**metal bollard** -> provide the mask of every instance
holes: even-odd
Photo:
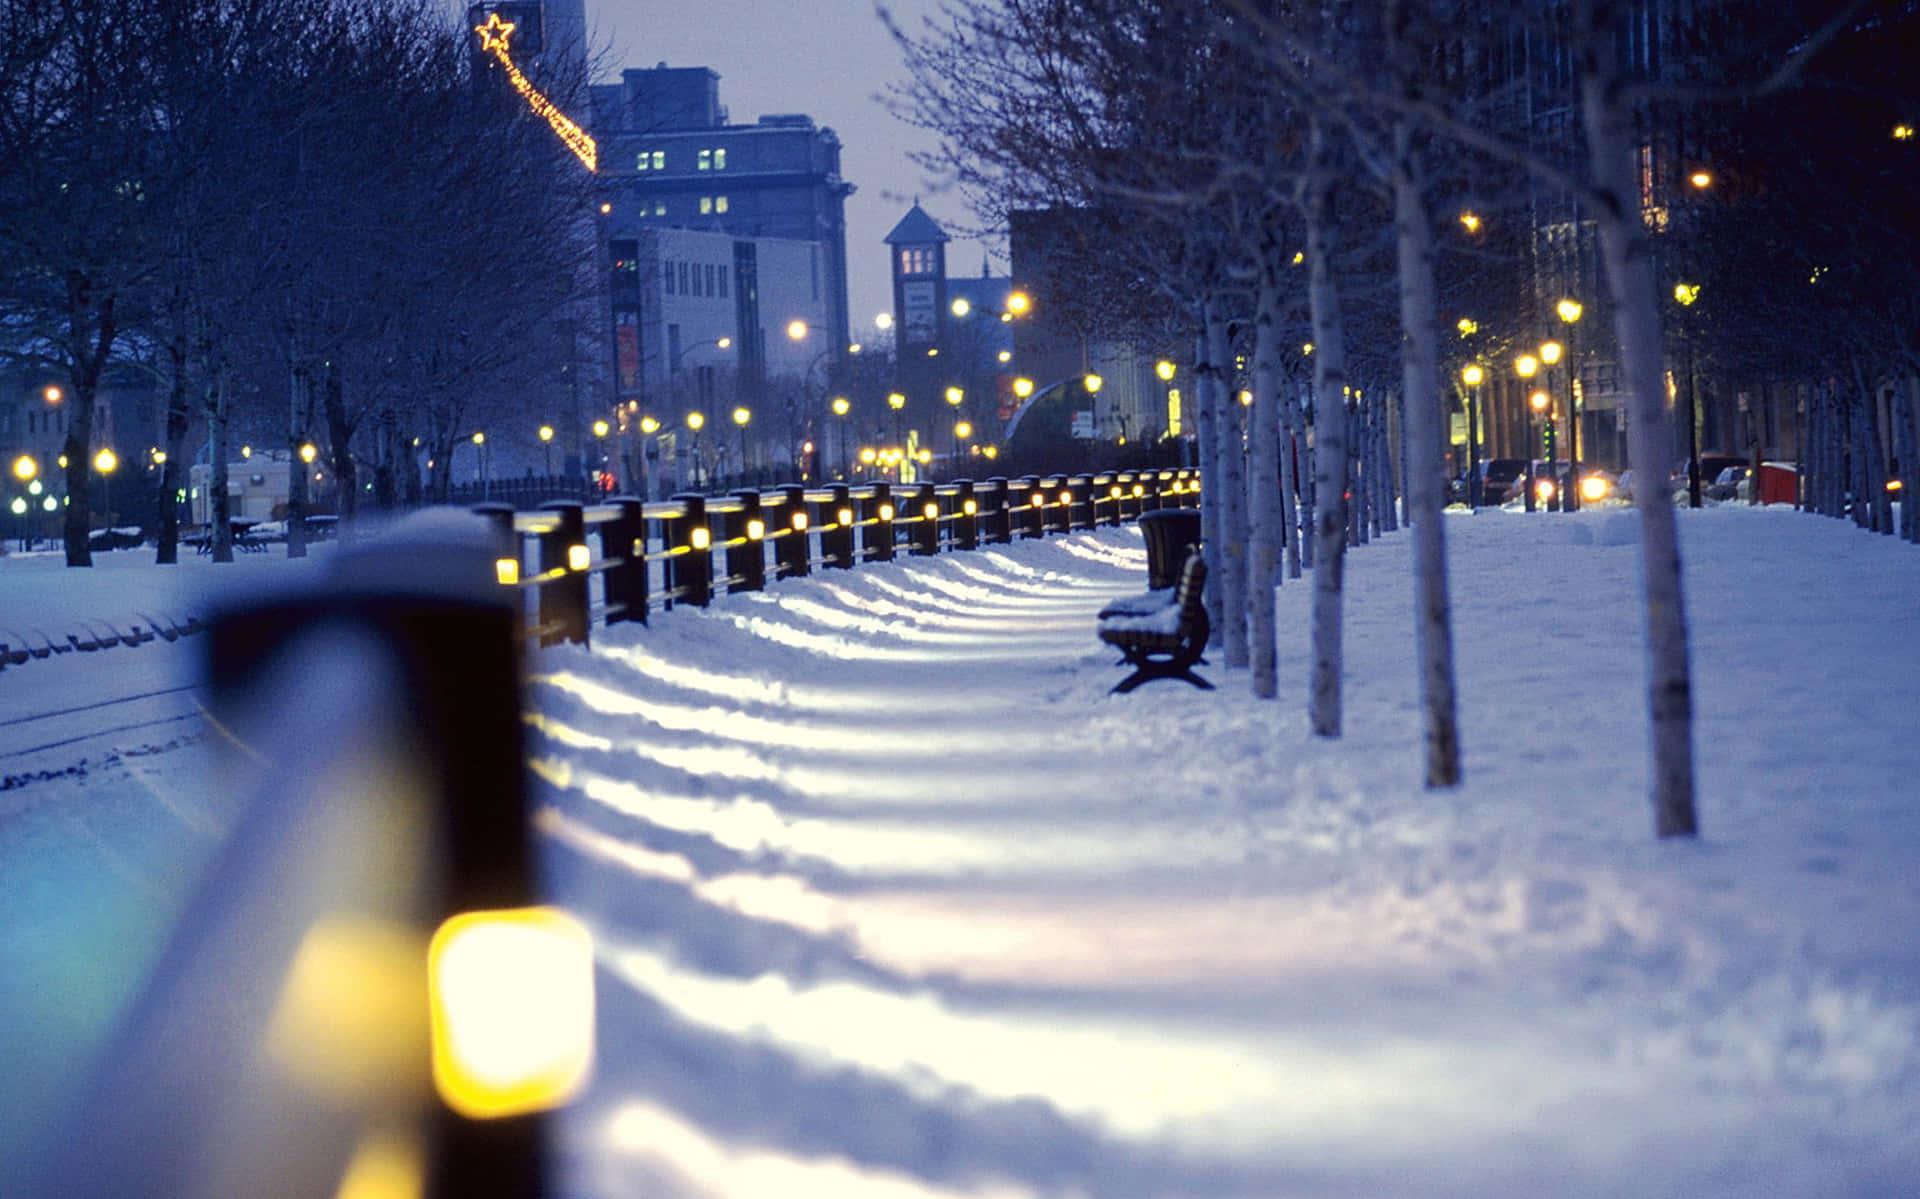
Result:
[[[982,489],[976,489],[976,498],[980,501],[985,518],[985,538],[988,543],[1005,544],[1011,540],[1011,515],[1009,509],[1010,501],[1007,480],[1003,477],[995,477],[988,480]]]
[[[725,530],[727,542],[727,572],[731,579],[729,592],[747,592],[764,590],[766,578],[765,540],[767,529],[759,492],[743,490],[732,493],[740,503],[740,512],[728,514]]]
[[[822,517],[822,526],[820,534],[823,566],[850,570],[855,564],[855,523],[858,515],[851,501],[848,485],[836,484],[828,489],[831,496]]]
[[[916,522],[913,526],[913,553],[917,556],[929,556],[938,554],[940,547],[941,524],[940,518],[941,507],[934,486],[930,484],[921,484],[914,489],[914,497],[912,501],[912,516]]]
[[[964,550],[972,550],[979,547],[979,526],[978,501],[975,495],[975,486],[971,481],[963,480],[958,483],[958,490],[955,500],[957,511],[954,522],[954,548]]]
[[[865,519],[872,522],[862,532],[862,543],[869,561],[890,561],[895,558],[896,532],[894,500],[888,482],[873,483],[873,497],[865,502]]]
[[[584,507],[577,501],[555,501],[543,505],[541,510],[555,515],[554,526],[540,536],[540,569],[544,577],[539,587],[538,618],[541,627],[558,625],[558,630],[542,637],[541,645],[550,646],[563,641],[584,645],[589,641],[588,549],[585,540]]]
[[[676,553],[671,559],[673,585],[680,593],[679,602],[699,607],[708,606],[711,600],[713,572],[711,548],[711,532],[705,506],[705,496],[685,492],[673,498],[684,507],[684,516],[673,524],[669,547]]]
[[[805,498],[805,489],[797,485],[788,485],[778,489],[786,501],[781,510],[786,520],[786,528],[777,545],[776,557],[781,577],[805,577],[811,572],[811,518]]]
[[[604,561],[619,563],[605,570],[603,578],[607,625],[625,622],[646,623],[649,612],[648,587],[647,530],[642,500],[629,496],[622,496],[610,501],[620,514],[616,519],[600,526],[601,550]]]

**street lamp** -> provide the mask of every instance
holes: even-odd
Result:
[[[737,406],[732,413],[732,418],[739,430],[740,450],[740,463],[743,474],[746,468],[747,458],[747,448],[746,431],[751,419],[751,412],[746,406]]]
[[[1680,323],[1683,345],[1685,349],[1688,399],[1688,438],[1689,448],[1688,487],[1689,507],[1695,509],[1703,507],[1698,437],[1700,420],[1692,345],[1686,310],[1691,308],[1698,300],[1702,288],[1698,284],[1682,281],[1675,284],[1673,295],[1683,311]],[[1757,478],[1753,485],[1758,486]]]
[[[830,409],[835,417],[839,418],[840,463],[843,471],[850,476],[852,463],[849,450],[847,427],[847,420],[852,406],[849,398],[843,395],[834,397],[830,403]]]
[[[1534,454],[1535,450],[1533,422],[1530,411],[1522,409],[1525,414],[1523,444],[1526,454],[1528,485],[1524,488],[1523,499],[1524,510],[1530,513],[1536,511],[1535,493],[1532,484]],[[1518,356],[1514,363],[1515,372],[1522,380],[1531,380],[1537,375],[1540,368],[1540,361],[1534,354],[1526,353]]]
[[[49,384],[43,390],[43,398],[48,405],[57,405],[64,399],[64,392],[59,386]]]
[[[1089,395],[1097,395],[1104,385],[1104,380],[1099,374],[1090,372],[1084,376],[1082,382],[1084,388]]]
[[[29,483],[37,477],[39,469],[37,461],[29,455],[23,453],[12,462],[12,472],[17,481],[23,484]]]
[[[949,306],[954,317],[965,318],[971,314],[972,306],[969,300],[964,297],[956,297]]]
[[[1534,417],[1542,419],[1544,432],[1543,459],[1547,468],[1547,478],[1541,478],[1529,467],[1528,496],[1547,506],[1548,510],[1555,510],[1558,506],[1553,502],[1558,490],[1552,480],[1553,468],[1553,447],[1555,439],[1554,421],[1550,411],[1552,400],[1548,390],[1536,389],[1528,396],[1528,405]]]
[[[546,476],[551,477],[551,444],[555,435],[555,429],[550,424],[542,424],[537,431],[538,438],[543,447],[544,469]]]
[[[809,327],[804,320],[794,319],[786,325],[786,334],[789,339],[796,342],[805,340],[809,333]]]
[[[1005,302],[1007,312],[1015,316],[1024,316],[1032,309],[1032,298],[1023,291],[1016,290],[1010,292]]]
[[[888,394],[886,402],[895,415],[895,446],[901,445],[902,411],[906,403],[905,395],[896,391]]]

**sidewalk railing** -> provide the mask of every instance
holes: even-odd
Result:
[[[544,645],[588,642],[592,626],[647,621],[652,610],[682,604],[705,607],[715,594],[760,591],[768,582],[908,555],[923,556],[1130,522],[1149,510],[1198,505],[1201,472],[1191,469],[1164,470],[902,485],[883,483],[815,487],[792,485],[719,497],[686,494],[654,504],[624,496],[593,508],[575,501],[554,501],[533,512],[517,512],[508,504],[481,504],[473,508],[492,523],[498,544],[497,580],[522,592],[531,636]]]

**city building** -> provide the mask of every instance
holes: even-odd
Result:
[[[914,442],[940,455],[969,455],[985,443],[995,443],[1017,406],[1013,382],[1020,369],[1015,360],[1013,328],[1026,313],[1014,311],[1015,284],[1010,277],[994,276],[984,261],[979,277],[949,276],[947,259],[948,233],[916,202],[884,239],[889,254],[893,287],[892,323],[897,355],[895,386],[906,401],[900,415]],[[964,426],[972,432],[960,439],[954,431]]]
[[[35,536],[51,536],[59,521],[58,509],[67,489],[66,472],[60,465],[71,423],[70,383],[54,372],[17,367],[0,372],[0,497],[0,526],[8,537],[31,531]],[[152,376],[134,366],[114,365],[105,370],[96,394],[95,418],[89,450],[95,524],[145,525],[154,515],[158,468],[155,453],[162,445],[162,398]]]
[[[760,397],[777,376],[806,374],[823,353],[828,367],[844,363],[850,343],[844,202],[854,189],[840,175],[840,143],[834,132],[803,115],[769,115],[750,125],[734,125],[719,99],[719,76],[709,69],[660,66],[623,72],[620,82],[592,87],[593,128],[599,147],[603,220],[614,271],[612,304],[618,398],[649,403],[648,386],[676,378],[675,359],[720,370],[718,362],[701,362],[690,347],[729,338],[739,386],[748,397]],[[794,321],[805,322],[805,334],[789,338]]]

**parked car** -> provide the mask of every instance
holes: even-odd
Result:
[[[1480,461],[1476,465],[1481,481],[1481,504],[1485,506],[1500,506],[1510,495],[1517,498],[1521,493],[1514,489],[1514,484],[1526,474],[1526,461],[1515,458],[1497,458]],[[1457,503],[1468,503],[1470,496],[1470,477],[1465,473],[1450,482],[1449,501]]]

